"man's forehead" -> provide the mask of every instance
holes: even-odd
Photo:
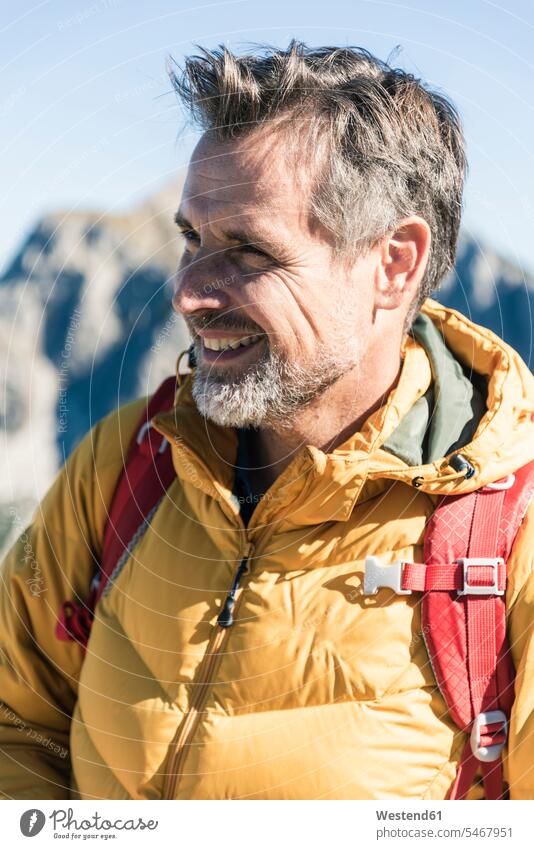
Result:
[[[179,206],[178,215],[195,226],[209,223],[217,229],[225,230],[238,225],[240,230],[250,229],[256,233],[260,231],[266,234],[273,229],[272,225],[284,223],[294,226],[305,226],[306,206],[294,192],[284,192],[276,184],[264,190],[259,184],[247,185],[246,183],[232,184],[223,183],[200,186],[198,181],[186,181]]]
[[[248,231],[253,240],[279,242],[282,234],[305,232],[310,231],[309,200],[310,171],[293,164],[295,160],[285,149],[283,135],[270,132],[264,137],[254,136],[236,140],[220,142],[203,137],[193,152],[182,194],[178,215],[196,227],[207,224],[220,231],[238,230],[244,234]]]
[[[202,191],[192,184],[186,182],[183,188],[180,206],[182,210],[186,208],[204,218],[208,214],[224,217],[225,214],[235,214],[236,208],[239,207],[239,214],[243,216],[254,216],[261,212],[268,216],[278,206],[284,206],[285,197],[281,192],[269,194],[259,191],[249,192],[237,186],[223,185],[217,191],[213,188]]]
[[[306,187],[302,185],[304,176],[284,150],[283,139],[272,132],[263,137],[258,133],[243,139],[220,142],[203,137],[195,148],[188,168],[184,190],[184,200],[207,196],[215,202],[238,202],[245,207],[255,208],[294,199],[296,192],[301,193]]]

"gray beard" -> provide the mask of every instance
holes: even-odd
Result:
[[[354,349],[334,352],[323,349],[319,351],[311,365],[306,367],[288,361],[275,352],[263,341],[266,350],[252,366],[237,376],[229,370],[225,373],[203,364],[198,342],[195,346],[197,363],[193,379],[192,394],[200,413],[216,424],[226,427],[255,427],[285,429],[289,428],[300,410],[318,397],[348,371],[356,367],[359,361],[359,352]]]

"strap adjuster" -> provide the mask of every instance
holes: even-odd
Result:
[[[378,556],[367,556],[365,560],[364,586],[363,595],[375,595],[380,588],[388,588],[393,590],[396,594],[407,595],[413,592],[409,589],[402,589],[401,585],[403,576],[403,569],[405,561],[399,560],[391,565],[384,566]]]
[[[470,743],[472,752],[477,759],[483,762],[491,762],[498,759],[506,742],[508,730],[508,723],[507,718],[503,711],[499,710],[482,712],[474,719],[470,737]],[[488,746],[481,746],[481,727],[497,724],[495,723],[500,723],[502,727],[493,733],[504,733],[504,741]]]
[[[470,595],[495,595],[500,596],[504,595],[504,589],[499,589],[499,566],[504,566],[504,561],[501,557],[493,558],[475,558],[468,557],[459,559],[455,561],[463,567],[463,571],[464,583],[463,588],[457,591],[459,596]],[[493,571],[492,582],[488,584],[478,585],[469,583],[469,567],[491,567]]]

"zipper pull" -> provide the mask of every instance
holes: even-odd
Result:
[[[235,604],[235,596],[242,576],[248,569],[248,559],[250,555],[250,548],[247,553],[243,558],[236,572],[231,589],[226,598],[223,606],[217,618],[218,625],[224,628],[230,627],[234,623],[233,612]]]
[[[231,591],[226,599],[222,609],[217,619],[218,625],[224,628],[230,627],[234,622],[232,610],[235,604],[235,599]]]

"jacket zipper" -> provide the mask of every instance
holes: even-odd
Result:
[[[229,628],[234,622],[233,615],[239,583],[244,573],[249,571],[248,563],[254,547],[249,544],[235,574],[232,586],[226,597],[206,649],[199,673],[199,678],[191,704],[184,720],[170,745],[171,751],[169,759],[169,767],[166,774],[163,791],[163,799],[174,799],[176,788],[188,745],[195,732],[212,679],[213,673]]]
[[[248,552],[241,562],[235,575],[233,583],[222,608],[217,618],[217,624],[222,628],[228,628],[234,623],[233,610],[235,606],[235,599],[240,580],[245,571],[248,571],[248,559],[251,553]]]

